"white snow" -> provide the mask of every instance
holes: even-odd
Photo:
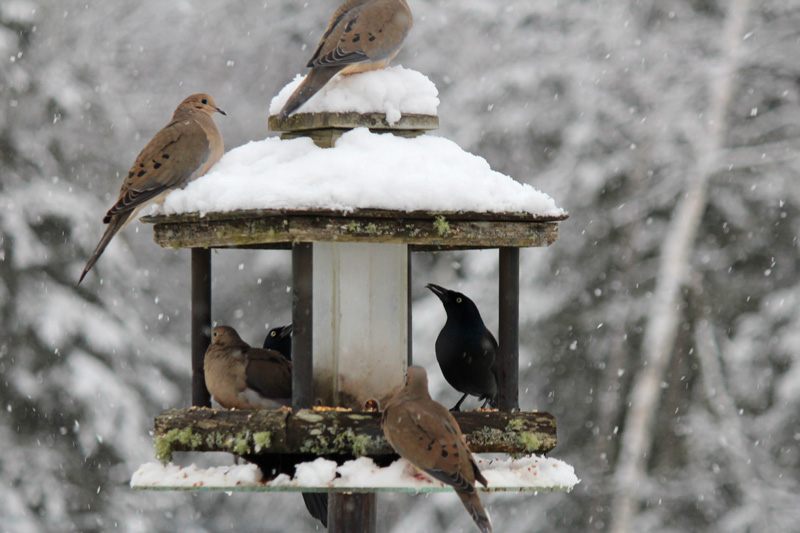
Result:
[[[250,464],[226,467],[211,467],[203,469],[193,465],[182,467],[170,463],[166,465],[152,462],[143,465],[132,475],[131,486],[135,488],[152,487],[163,485],[186,488],[210,487],[257,486],[261,480],[262,475],[258,467],[254,464]]]
[[[420,472],[403,458],[385,467],[378,467],[371,458],[362,457],[339,466],[333,461],[321,458],[314,461],[297,465],[293,479],[283,473],[270,482],[262,483],[260,473],[255,465],[220,467],[201,469],[193,465],[183,468],[172,464],[148,463],[141,466],[132,476],[131,486],[138,489],[167,488],[209,488],[232,489],[238,487],[262,490],[294,488],[376,488],[385,490],[431,492],[450,491],[450,487]],[[528,456],[518,459],[502,459],[488,460],[476,456],[479,467],[489,483],[488,491],[571,490],[580,480],[576,477],[573,467],[557,459],[535,456]]]
[[[336,474],[337,463],[323,458],[318,458],[312,462],[297,464],[295,478],[297,484],[311,486],[325,486],[333,480]]]
[[[385,113],[387,122],[391,125],[399,121],[403,114],[413,114],[436,115],[439,103],[438,91],[433,83],[424,75],[416,71],[398,66],[349,75],[337,75],[297,111],[302,113],[329,112]],[[288,84],[272,99],[269,109],[270,116],[278,114],[290,96],[306,77],[298,74],[293,81]]]
[[[344,133],[333,148],[319,148],[308,138],[285,140],[271,138],[246,144],[230,151],[204,176],[167,196],[162,207],[154,207],[154,213],[171,214],[193,212],[205,213],[247,209],[319,209],[350,210],[370,208],[404,210],[495,212],[522,212],[545,216],[560,216],[565,213],[548,195],[491,169],[486,160],[463,150],[452,141],[427,134],[411,139],[388,134],[374,134],[364,127]]]

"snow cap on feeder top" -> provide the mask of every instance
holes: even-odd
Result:
[[[337,75],[296,112],[301,113],[333,112],[338,113],[354,112],[362,114],[375,113],[385,114],[387,122],[391,125],[397,123],[404,114],[437,115],[437,109],[439,104],[438,91],[433,83],[424,75],[416,71],[397,66],[349,75]],[[297,75],[295,79],[287,85],[272,99],[269,109],[269,115],[277,115],[281,110],[290,96],[306,76]]]

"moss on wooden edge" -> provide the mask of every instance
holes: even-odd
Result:
[[[252,432],[248,430],[240,432],[233,436],[219,432],[215,432],[202,436],[193,432],[191,426],[183,429],[173,429],[162,435],[157,435],[154,440],[156,459],[163,463],[170,462],[174,451],[203,451],[210,449],[221,451],[227,451],[239,455],[249,454],[255,450],[257,452],[270,447],[272,440],[272,434],[268,431]]]
[[[439,236],[443,237],[447,235],[451,230],[450,225],[442,214],[435,217],[433,225]]]
[[[303,453],[309,453],[317,455],[337,454],[350,455],[354,457],[361,457],[369,454],[371,450],[389,445],[381,438],[377,439],[369,436],[356,434],[349,428],[344,431],[340,431],[333,435],[323,435],[321,431],[314,431],[314,436],[304,441],[299,449]]]
[[[170,430],[164,435],[156,436],[154,440],[156,459],[163,463],[169,462],[172,458],[172,453],[177,448],[185,448],[194,449],[198,447],[202,444],[202,438],[192,432],[191,428],[188,427],[181,430],[175,429]]]

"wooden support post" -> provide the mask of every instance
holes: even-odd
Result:
[[[499,249],[499,329],[498,382],[499,389],[498,406],[501,411],[514,411],[519,410],[519,248],[504,247]]]
[[[313,247],[311,243],[295,243],[292,247],[293,297],[292,320],[293,324],[292,345],[293,366],[292,379],[292,405],[294,409],[309,408],[313,405],[313,257]]]
[[[212,322],[211,311],[211,249],[193,248],[191,252],[191,341],[192,363],[192,405],[200,407],[211,407],[211,399],[205,383],[204,370],[204,361],[205,353],[210,343],[210,338]]]
[[[365,533],[377,531],[377,493],[363,494],[332,493],[329,506],[328,533]]]
[[[413,364],[412,319],[412,251],[409,246],[407,254],[407,333],[407,337],[408,353],[407,366],[412,366]]]

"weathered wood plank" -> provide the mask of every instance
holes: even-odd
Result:
[[[428,218],[397,218],[350,216],[283,214],[277,215],[213,217],[154,220],[152,216],[146,221],[155,223],[155,241],[163,247],[184,248],[284,247],[292,242],[354,242],[406,244],[437,249],[459,248],[528,247],[548,246],[557,239],[558,226],[554,223],[525,220],[482,220],[441,215],[428,216]]]
[[[332,455],[349,457],[394,455],[380,428],[381,412],[322,412],[309,410],[289,411],[250,411],[198,408],[169,410],[155,418],[155,445],[158,459],[168,461],[173,451],[223,451],[249,456],[268,454]],[[556,447],[556,419],[546,412],[516,412],[472,411],[454,414],[471,450],[476,453],[543,454]]]
[[[391,124],[387,123],[385,113],[367,113],[363,114],[354,112],[338,113],[329,112],[311,113],[301,113],[294,114],[281,121],[277,115],[271,115],[268,120],[268,127],[270,131],[293,132],[308,130],[327,129],[332,128],[344,130],[362,127],[378,130],[399,131],[406,130],[434,130],[438,128],[439,122],[438,115],[404,114],[397,123]]]
[[[297,216],[325,216],[358,219],[377,219],[427,220],[442,216],[449,220],[504,221],[556,222],[568,219],[568,215],[551,216],[543,215],[537,215],[527,212],[481,212],[459,211],[433,211],[419,210],[407,211],[392,209],[361,208],[352,210],[328,209],[267,209],[236,210],[221,212],[211,212],[204,215],[197,213],[187,213],[171,215],[150,215],[144,216],[140,219],[145,223],[188,222],[195,222],[203,220],[219,220],[246,219],[266,217],[276,217],[291,218]]]
[[[289,131],[281,133],[281,139],[288,140],[303,137],[311,138],[316,145],[321,148],[329,148],[333,147],[338,139],[347,132],[352,130],[347,129],[331,128],[319,129],[296,131]],[[374,133],[384,133],[406,138],[413,138],[424,134],[427,131],[418,129],[410,130],[394,130],[373,129],[369,130]]]

